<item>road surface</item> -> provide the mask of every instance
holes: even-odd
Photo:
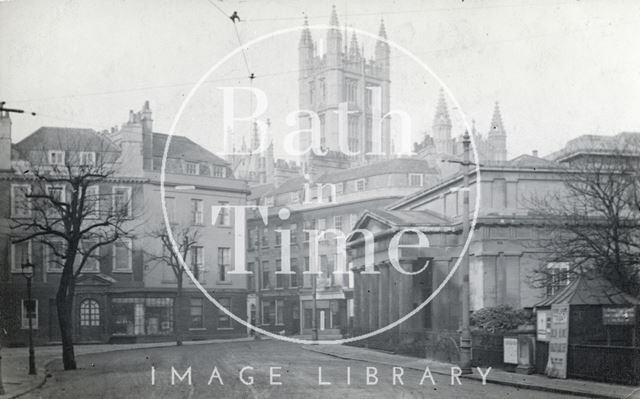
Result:
[[[570,397],[550,393],[489,384],[483,386],[481,382],[461,379],[461,385],[451,385],[451,376],[432,374],[435,386],[423,370],[397,369],[387,365],[345,360],[305,350],[297,345],[270,340],[259,341],[194,345],[178,347],[148,348],[78,356],[78,370],[62,372],[60,361],[54,362],[50,368],[52,374],[43,387],[28,394],[27,398],[67,399],[72,398],[292,398],[426,398],[553,398]]]

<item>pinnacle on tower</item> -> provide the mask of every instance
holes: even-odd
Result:
[[[375,59],[377,63],[385,68],[387,73],[389,69],[390,53],[390,48],[388,44],[383,40],[387,40],[387,35],[384,22],[381,18],[381,22],[378,35],[379,37],[376,43],[375,50]]]
[[[360,52],[355,31],[352,34],[349,53],[349,57],[353,59],[356,59],[360,57]]]
[[[453,154],[453,142],[451,138],[452,123],[448,111],[443,90],[441,88],[432,126],[433,130],[432,135],[437,153],[449,154]]]
[[[327,30],[326,49],[326,53],[327,57],[326,61],[327,65],[338,65],[341,61],[341,53],[343,52],[342,35],[335,6],[333,4],[330,21],[331,28]],[[345,41],[346,43],[346,36]]]
[[[305,15],[303,24],[304,28],[301,33],[300,42],[300,47],[302,47],[306,45],[310,45],[312,44],[312,40],[311,33],[308,27],[308,19],[306,15]]]
[[[436,108],[436,112],[434,116],[434,125],[439,124],[443,124],[451,126],[451,120],[448,111],[446,103],[443,89],[440,89],[439,100]]]
[[[383,38],[386,39],[387,39],[387,35],[384,23],[384,19],[381,18],[381,19],[378,36]]]
[[[499,103],[496,101],[489,131],[489,135],[505,135],[505,131],[503,125],[500,108],[499,107]]]
[[[332,11],[330,21],[330,25],[335,26],[339,26],[338,18],[336,9],[335,5],[336,4],[332,5]]]

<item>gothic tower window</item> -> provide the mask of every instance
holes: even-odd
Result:
[[[310,98],[309,102],[312,104],[314,103],[315,91],[315,84],[312,80],[310,83],[309,81],[309,98]]]
[[[346,100],[350,102],[356,102],[357,98],[358,81],[355,79],[349,79],[348,77],[345,81],[346,96]]]
[[[350,116],[348,123],[348,142],[349,150],[353,152],[359,150],[358,127],[358,116]]]
[[[326,83],[324,78],[321,78],[319,81],[320,83],[321,97],[323,101],[326,101]]]

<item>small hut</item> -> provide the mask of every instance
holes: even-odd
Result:
[[[580,276],[555,295],[535,305],[537,320],[536,369],[552,377],[561,378],[579,378],[629,384],[640,384],[640,358],[638,313],[640,300],[617,290],[605,278]]]

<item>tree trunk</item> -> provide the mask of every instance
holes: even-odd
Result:
[[[182,346],[183,342],[182,329],[182,319],[181,314],[183,298],[182,291],[182,277],[178,275],[176,299],[174,306],[174,326],[177,346]]]
[[[56,296],[57,306],[57,311],[62,343],[62,357],[64,370],[75,370],[77,367],[75,357],[73,342],[73,325],[72,320],[74,292],[72,278],[72,276],[67,276],[63,273],[58,291]]]

